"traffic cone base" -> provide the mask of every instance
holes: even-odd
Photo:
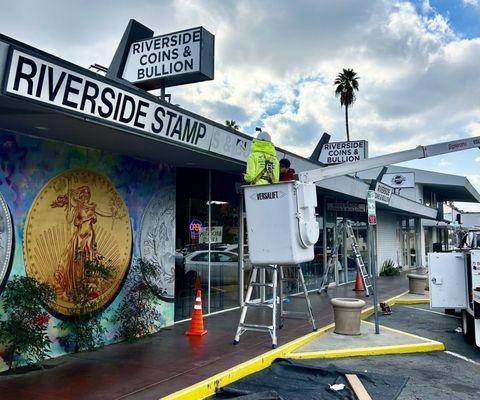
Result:
[[[360,273],[361,272],[357,270],[357,272],[355,286],[353,289],[353,291],[365,291],[362,279]]]

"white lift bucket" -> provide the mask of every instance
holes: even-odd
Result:
[[[315,208],[317,204],[316,189],[314,184],[295,181],[290,181],[273,184],[244,186],[245,202],[246,207],[249,256],[252,264],[257,265],[269,264],[290,265],[310,261],[314,258],[314,252],[313,245],[317,242],[319,235],[319,227],[315,214]]]

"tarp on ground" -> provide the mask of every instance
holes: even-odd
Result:
[[[209,399],[267,400],[279,399],[286,400],[315,400],[319,399],[332,400],[355,400],[356,398],[346,379],[344,374],[356,374],[373,400],[396,400],[407,382],[408,378],[361,371],[361,365],[358,371],[349,371],[338,367],[333,364],[326,366],[317,366],[305,361],[299,361],[288,359],[278,359],[268,368],[248,376],[225,387]],[[345,389],[338,391],[330,390],[330,385],[344,383]]]

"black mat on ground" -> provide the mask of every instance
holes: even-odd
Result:
[[[246,377],[225,387],[218,393],[209,399],[268,400],[278,399],[287,400],[308,400],[319,399],[332,400],[336,399],[347,400],[356,400],[355,395],[346,381],[345,374],[356,374],[373,400],[396,400],[409,378],[373,373],[361,372],[361,364],[358,371],[348,371],[331,364],[325,367],[316,366],[307,362],[288,359],[278,359],[270,367]],[[330,390],[329,385],[345,383],[345,389],[338,391]]]

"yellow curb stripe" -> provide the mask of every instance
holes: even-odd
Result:
[[[436,351],[441,351],[445,350],[444,344],[439,342],[430,341],[424,343],[412,344],[396,345],[350,349],[328,350],[311,352],[297,353],[291,353],[287,355],[288,358],[297,359],[326,358],[336,358],[343,357],[364,356],[381,355],[394,354],[399,354]]]
[[[406,332],[393,328],[382,325],[380,325],[381,328],[395,333],[414,338],[422,341],[434,343],[441,343],[434,340],[417,335],[407,332]],[[372,326],[376,325],[374,323],[367,321],[361,321],[364,323]]]
[[[283,358],[288,354],[326,332],[334,327],[333,323],[288,343],[229,369],[193,385],[162,398],[162,400],[182,400],[201,399],[207,396],[214,394],[216,390],[255,372],[257,372],[271,365],[274,360],[278,358]]]
[[[279,347],[213,376],[184,389],[163,397],[161,400],[180,400],[201,399],[213,394],[220,388],[240,379],[248,375],[268,367],[277,358],[281,358],[290,357],[293,351],[300,347],[334,327],[334,322],[313,332],[302,337],[298,338]],[[362,311],[362,320],[373,314],[373,306],[371,306]],[[395,304],[395,300],[409,292],[406,291],[385,301],[389,305]]]
[[[404,304],[408,305],[415,304],[428,304],[430,303],[430,299],[428,298],[417,298],[419,299],[411,298],[400,299],[402,298],[395,300],[395,304]]]

